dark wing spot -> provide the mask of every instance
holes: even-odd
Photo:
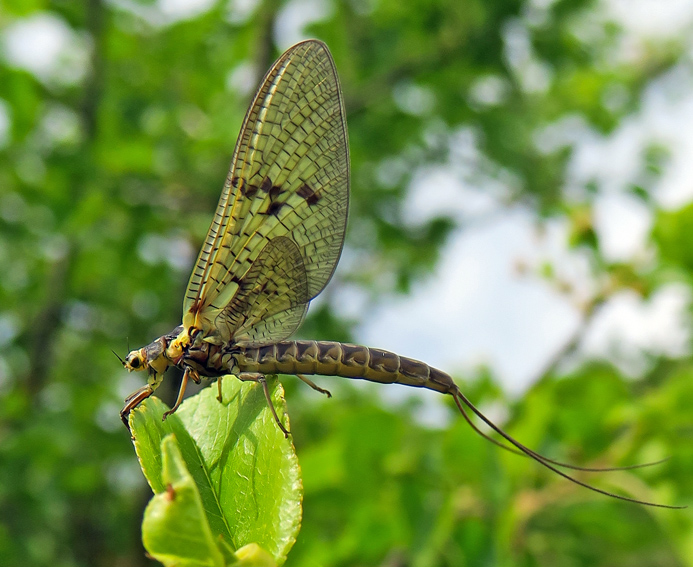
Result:
[[[272,186],[272,187],[269,192],[269,194],[270,200],[274,200],[278,197],[285,192],[285,191],[280,188],[282,187],[276,186]]]
[[[265,213],[264,214],[277,216],[280,211],[282,207],[286,205],[286,203],[275,201],[271,201],[273,202],[270,202]]]
[[[315,192],[305,183],[297,190],[297,194],[304,199],[310,206],[315,205],[319,201],[321,197]]]
[[[272,182],[268,176],[264,176],[266,177],[262,180],[260,187],[266,194],[270,191],[273,186]]]
[[[242,194],[246,197],[248,198],[252,198],[258,191],[258,186],[252,184],[248,184],[242,183],[241,190]]]
[[[196,299],[192,304],[189,310],[189,312],[194,314],[198,313],[201,309],[202,308],[202,304],[200,299]]]

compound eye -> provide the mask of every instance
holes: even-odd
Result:
[[[139,357],[135,356],[131,358],[133,359],[128,360],[128,364],[133,368],[138,368],[140,365],[140,361]]]

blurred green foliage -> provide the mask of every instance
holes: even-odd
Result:
[[[273,41],[297,1],[213,2],[208,10],[174,21],[152,1],[0,1],[0,108],[10,127],[0,141],[0,566],[149,566],[140,542],[143,508],[151,496],[118,415],[124,396],[141,384],[137,376],[127,376],[110,351],[147,343],[179,323],[181,300],[192,260],[206,232],[250,95],[259,77],[283,48]],[[538,131],[554,121],[577,115],[598,132],[609,133],[637,109],[643,89],[681,57],[683,45],[652,42],[634,65],[607,56],[622,40],[618,27],[606,24],[586,40],[573,30],[597,9],[590,0],[524,1],[520,0],[324,0],[322,16],[304,31],[329,43],[345,92],[352,154],[353,195],[348,246],[369,259],[341,273],[333,285],[358,284],[374,302],[382,292],[406,290],[435,264],[438,250],[455,223],[444,215],[419,228],[406,223],[402,206],[405,189],[419,167],[453,160],[447,141],[458,128],[470,128],[485,159],[471,165],[475,173],[503,180],[511,189],[508,201],[528,203],[540,217],[562,217],[572,224],[573,244],[589,254],[598,279],[611,283],[585,308],[586,319],[616,291],[627,289],[643,295],[672,280],[692,286],[690,209],[655,213],[651,242],[658,259],[645,267],[614,265],[604,258],[590,212],[600,187],[587,185],[585,202],[570,202],[563,192],[569,149],[541,150],[535,142]],[[286,565],[481,566],[584,566],[693,565],[692,512],[647,509],[599,497],[557,478],[530,461],[504,453],[475,435],[458,415],[444,430],[430,430],[415,423],[416,406],[387,411],[377,403],[376,390],[334,386],[336,400],[315,399],[287,378],[287,400],[305,488],[303,527]],[[521,401],[508,403],[492,378],[458,382],[475,403],[509,405],[508,430],[529,446],[558,459],[604,466],[649,461],[672,455],[666,464],[645,470],[588,476],[600,486],[658,502],[685,504],[693,499],[692,359],[653,356],[645,375],[635,382],[609,365],[588,364],[565,376],[557,359]],[[47,21],[61,29],[68,47],[52,68],[28,72],[11,57],[8,37],[25,21]],[[314,338],[348,339],[354,321],[341,321],[325,302],[311,315],[302,332]],[[539,63],[538,86],[524,82],[507,46],[519,29]],[[642,159],[646,175],[631,192],[652,208],[649,192],[666,156],[656,148]],[[171,401],[176,380],[170,377],[159,394]],[[38,41],[23,48],[40,56],[48,47]],[[619,93],[620,104],[608,103],[613,92]]]

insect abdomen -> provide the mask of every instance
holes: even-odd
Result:
[[[451,377],[445,373],[416,360],[400,356],[388,351],[343,343],[327,341],[283,341],[277,343],[259,347],[250,347],[243,349],[238,357],[238,364],[241,371],[258,372],[265,374],[312,374],[361,379],[382,383],[398,383],[416,387],[421,387],[445,393],[456,391],[457,387]]]

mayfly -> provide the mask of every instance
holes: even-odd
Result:
[[[550,470],[583,487],[618,499],[655,506],[668,507],[613,494],[582,482],[559,469],[598,470],[572,466],[545,457],[521,444],[493,423],[468,400],[449,375],[421,362],[378,349],[335,342],[287,340],[300,326],[310,302],[325,288],[335,270],[344,242],[349,200],[349,152],[343,99],[334,62],[324,42],[308,39],[289,48],[272,66],[263,79],[245,116],[224,187],[211,225],[190,278],[184,298],[182,325],[146,346],[130,352],[122,363],[128,371],[148,371],[148,383],[128,397],[120,415],[127,427],[129,412],[155,391],[169,365],[184,371],[177,400],[165,417],[176,411],[183,398],[188,381],[232,375],[243,381],[260,383],[279,428],[289,435],[272,405],[265,375],[294,374],[315,389],[329,395],[305,375],[337,376],[425,388],[450,395],[465,419],[476,432],[505,449],[528,456]],[[490,438],[472,422],[469,410],[505,441]]]

